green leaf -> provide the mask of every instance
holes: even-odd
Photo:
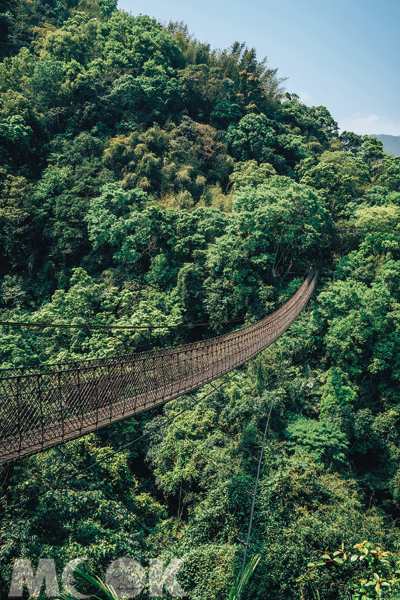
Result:
[[[75,573],[93,585],[99,590],[103,592],[108,600],[119,600],[119,598],[115,591],[113,587],[104,582],[98,577],[94,578],[88,574],[78,569],[75,569]],[[99,600],[97,596],[95,596],[96,599]]]
[[[327,554],[325,554],[321,557],[324,559],[328,559],[329,561],[331,557]]]
[[[358,555],[352,555],[350,559],[352,562],[356,561],[358,559]]]
[[[343,562],[343,559],[340,558],[336,558],[333,560],[339,564],[343,564],[344,560]]]
[[[242,593],[257,566],[259,562],[261,557],[259,555],[255,555],[249,562],[246,566],[242,579],[239,574],[236,581],[232,586],[228,600],[237,600]]]

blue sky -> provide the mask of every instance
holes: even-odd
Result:
[[[259,58],[268,57],[268,66],[279,69],[278,76],[289,78],[285,84],[287,91],[298,93],[306,104],[326,106],[341,128],[361,134],[383,134],[400,135],[400,0],[206,0],[194,2],[179,0],[119,0],[118,7],[135,15],[146,14],[163,22],[184,20],[190,32],[201,41],[210,43],[212,47],[228,47],[235,41],[244,41],[251,47],[255,47]]]

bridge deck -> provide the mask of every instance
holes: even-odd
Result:
[[[149,408],[166,402],[216,379],[254,357],[270,345],[287,330],[306,305],[317,284],[318,274],[311,272],[301,287],[292,298],[276,311],[257,323],[225,335],[175,348],[111,358],[35,368],[9,369],[0,374],[0,463],[38,452],[63,442],[79,437],[106,425],[122,420]]]

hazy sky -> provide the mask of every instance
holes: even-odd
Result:
[[[259,58],[268,57],[268,66],[279,69],[278,74],[287,78],[286,91],[298,93],[305,104],[326,106],[341,128],[361,134],[383,134],[400,135],[400,0],[284,0],[201,0],[194,2],[179,0],[119,0],[118,7],[135,15],[146,14],[163,22],[184,20],[191,33],[201,41],[210,43],[212,47],[228,47],[235,41],[245,41],[250,47],[255,46]]]

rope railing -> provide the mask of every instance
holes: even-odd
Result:
[[[222,376],[256,356],[282,335],[290,326],[306,305],[317,284],[318,273],[311,271],[299,290],[275,312],[256,323],[221,336],[177,347],[94,360],[87,360],[37,367],[7,369],[0,373],[0,463],[32,454],[66,441],[79,437],[106,425],[122,420],[149,408],[166,402],[191,391]]]

